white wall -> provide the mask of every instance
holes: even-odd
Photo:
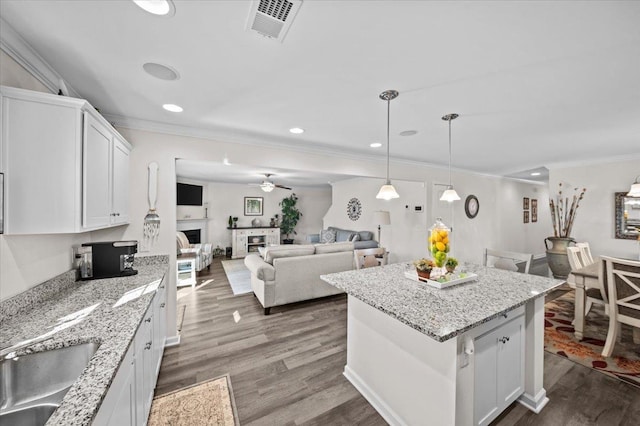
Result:
[[[433,182],[416,182],[393,180],[394,185],[400,195],[399,199],[387,201],[374,198],[384,179],[366,178],[355,178],[333,184],[333,205],[324,219],[324,227],[333,226],[349,229],[375,231],[377,239],[377,225],[372,222],[372,212],[376,210],[389,210],[391,217],[391,225],[382,227],[381,242],[391,253],[391,262],[410,261],[429,254],[427,250],[427,231],[435,221],[436,217],[441,217],[446,225],[452,228],[451,255],[466,261],[481,263],[484,248],[532,253],[537,256],[545,256],[544,239],[549,235],[551,228],[548,207],[548,193],[547,186],[493,177],[482,177],[463,173],[456,175],[454,182],[462,201],[451,203],[439,201],[439,193],[433,187]],[[538,199],[538,222],[523,224],[523,197]],[[363,213],[359,221],[352,221],[347,217],[346,204],[354,196],[362,202]],[[479,199],[480,207],[478,215],[472,220],[467,217],[464,210],[464,201],[471,193]],[[414,208],[417,204],[423,207],[423,213],[416,213]]]
[[[550,190],[552,197],[556,196],[559,182],[568,183],[573,187],[578,187],[587,189],[576,215],[572,235],[577,242],[584,241],[589,242],[593,255],[606,255],[637,259],[639,254],[638,242],[633,240],[615,239],[615,225],[614,192],[628,192],[631,184],[640,172],[640,160],[636,158],[629,160],[553,169],[550,170]]]
[[[216,182],[188,181],[178,178],[180,182],[204,185],[203,201],[208,202],[208,234],[205,241],[212,243],[214,247],[219,246],[223,248],[231,246],[231,231],[227,230],[229,216],[238,217],[238,226],[250,226],[253,219],[257,218],[261,220],[263,226],[269,226],[270,220],[277,214],[282,217],[280,202],[283,198],[288,197],[293,191],[298,197],[298,209],[302,212],[302,216],[296,227],[297,234],[294,239],[299,243],[304,242],[308,233],[317,233],[322,225],[322,217],[331,204],[331,189],[329,185],[322,187],[293,187],[291,191],[276,188],[271,193],[266,193],[258,187],[241,184],[236,184]],[[263,197],[263,216],[244,216],[244,197]],[[186,214],[193,218],[200,218],[204,216],[204,208],[193,206],[177,206],[177,219],[184,219]]]
[[[390,263],[409,261],[427,255],[426,239],[427,235],[427,215],[425,211],[427,191],[424,182],[414,182],[398,180],[394,180],[393,184],[401,198],[387,201],[374,198],[385,179],[371,178],[354,178],[333,183],[333,202],[331,207],[324,217],[324,229],[330,226],[357,231],[372,230],[377,241],[378,237],[377,224],[373,222],[373,212],[379,210],[385,210],[390,212],[390,225],[382,225],[380,242],[390,253]],[[360,218],[354,222],[347,216],[347,204],[351,198],[356,198],[361,202],[362,210]],[[413,210],[416,205],[422,206],[423,211],[418,213]]]

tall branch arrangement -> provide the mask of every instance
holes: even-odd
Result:
[[[551,211],[552,223],[555,237],[562,237],[566,238],[570,236],[573,226],[575,218],[580,202],[583,198],[587,188],[583,188],[581,192],[578,193],[579,189],[574,187],[572,197],[566,196],[563,197],[563,186],[561,182],[559,185],[559,191],[555,200],[551,198],[549,202]]]

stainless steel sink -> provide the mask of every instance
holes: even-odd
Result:
[[[99,346],[93,342],[74,346],[27,355],[0,361],[0,425],[43,425],[57,408],[69,389],[80,375]]]

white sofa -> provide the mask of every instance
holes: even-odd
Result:
[[[343,293],[342,291],[320,280],[320,275],[351,270],[355,268],[353,251],[355,246],[350,242],[343,243],[295,245],[284,245],[269,247],[263,250],[262,255],[254,253],[246,256],[244,262],[251,273],[251,284],[254,294],[264,308],[265,315],[269,315],[271,307]]]
[[[190,244],[186,236],[183,232],[177,231],[177,248],[179,254],[192,253],[196,255],[196,259],[195,270],[198,272],[207,267],[209,270],[212,260],[212,244],[208,243],[200,244]]]

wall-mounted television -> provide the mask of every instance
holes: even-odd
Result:
[[[177,205],[202,206],[203,202],[203,187],[199,185],[194,185],[182,183],[177,183]]]

